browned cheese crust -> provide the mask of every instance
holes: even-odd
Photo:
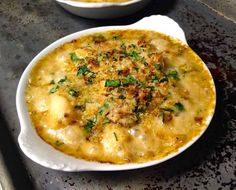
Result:
[[[187,46],[176,40],[162,34],[153,31],[135,30],[114,30],[81,37],[59,47],[40,60],[33,69],[29,78],[25,95],[28,109],[33,125],[41,138],[55,148],[69,155],[79,158],[101,162],[108,162],[117,164],[132,163],[140,163],[160,159],[176,151],[202,132],[207,126],[207,120],[213,115],[215,104],[215,93],[213,80],[201,59]]]

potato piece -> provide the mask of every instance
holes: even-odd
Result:
[[[43,90],[39,87],[34,87],[32,86],[27,92],[26,100],[27,102],[31,102],[31,107],[32,105],[33,110],[35,110],[39,112],[44,112],[48,110],[48,100],[47,96],[48,94],[47,90],[43,89]]]
[[[95,158],[95,160],[99,158],[100,156],[101,158],[102,153],[102,149],[100,145],[96,143],[88,142],[88,141],[84,143],[82,143],[80,147],[84,155],[90,159],[94,160]]]
[[[106,126],[103,133],[103,138],[101,142],[103,146],[104,150],[104,154],[106,154],[106,156],[112,160],[115,158],[125,158],[127,153],[125,145],[125,141],[127,140],[128,134],[125,129],[116,127],[114,126]]]
[[[69,102],[65,97],[58,95],[51,95],[50,97],[49,112],[50,118],[49,118],[51,122],[50,128],[59,128],[64,127],[68,125],[72,122],[75,117],[75,113],[73,113],[73,111],[72,107]]]
[[[61,142],[62,142],[66,144],[71,145],[76,147],[80,145],[80,143],[84,141],[85,139],[83,128],[82,128],[77,125],[69,125],[68,127],[57,130],[48,130],[48,132]]]

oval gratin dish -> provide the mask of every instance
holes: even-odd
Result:
[[[62,45],[66,43],[86,35],[113,30],[120,30],[135,29],[156,31],[172,37],[181,41],[185,44],[187,44],[184,32],[176,22],[167,16],[156,15],[144,18],[134,24],[123,26],[111,26],[94,28],[77,32],[62,38],[54,42],[39,53],[29,64],[23,73],[19,82],[16,95],[16,103],[17,111],[20,123],[21,129],[18,139],[19,144],[21,149],[25,155],[35,162],[41,165],[52,169],[66,171],[110,171],[127,170],[147,167],[161,163],[179,154],[185,150],[198,140],[202,134],[203,134],[207,127],[202,131],[186,144],[182,146],[176,151],[160,159],[141,163],[115,164],[107,163],[103,163],[76,158],[65,154],[55,149],[41,139],[32,125],[26,104],[25,93],[29,76],[31,71],[38,61],[45,57],[50,52]],[[209,125],[214,113],[211,113],[206,120],[206,126]],[[210,73],[206,65],[204,65],[205,69]],[[214,86],[214,81],[211,79],[212,86]]]
[[[146,6],[150,1],[151,0],[131,0],[123,2],[94,2],[96,3],[90,2],[82,2],[70,0],[56,0],[59,5],[69,12],[76,15],[88,18],[97,19],[111,19],[115,18],[122,17],[132,14],[140,10]]]

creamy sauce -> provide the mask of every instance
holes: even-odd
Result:
[[[85,36],[61,46],[50,53],[38,62],[30,74],[26,91],[26,100],[28,109],[33,125],[41,138],[55,148],[69,155],[80,158],[102,162],[109,162],[117,164],[145,162],[162,158],[176,151],[204,130],[207,126],[206,119],[213,114],[215,105],[215,94],[213,80],[201,59],[187,46],[178,41],[157,32],[138,30],[115,30],[106,32]]]

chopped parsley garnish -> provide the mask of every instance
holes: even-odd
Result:
[[[126,49],[126,46],[123,42],[120,47],[123,49]]]
[[[135,84],[141,86],[143,86],[143,83],[140,81],[134,78],[134,77],[130,75],[126,78],[124,78],[120,81],[122,81],[122,85],[125,86],[127,86],[131,84]]]
[[[175,107],[177,111],[182,112],[180,111],[184,111],[184,109],[185,109],[183,104],[179,102],[177,103],[175,103]]]
[[[52,94],[58,91],[59,87],[58,85],[56,86],[55,86],[49,90],[49,93]]]
[[[151,89],[145,98],[147,102],[148,102],[152,101],[153,95],[152,96],[152,91]]]
[[[130,84],[134,84],[138,81],[132,76],[128,76],[127,78],[122,79],[122,85],[125,86],[129,85]]]
[[[138,106],[138,104],[133,111],[137,114],[140,114],[145,112],[146,111],[146,107],[141,105]]]
[[[153,82],[158,82],[158,77],[155,75],[154,74],[151,78]]]
[[[84,65],[84,66],[79,67],[77,74],[77,76],[79,76],[83,75],[84,76],[91,72],[89,68],[88,70],[88,67]]]
[[[74,106],[74,108],[82,111],[83,113],[85,110],[85,105],[82,105],[78,104]]]
[[[57,140],[53,143],[57,146],[60,146],[64,144],[63,142]]]
[[[68,94],[74,97],[78,97],[78,91],[74,90],[75,89],[70,89],[68,93],[70,93]]]
[[[118,137],[116,133],[114,131],[113,133],[116,140],[117,141],[118,141]]]
[[[133,51],[129,53],[128,52],[128,56],[132,59],[136,61],[140,59],[140,55],[137,53],[139,52]]]
[[[141,62],[144,66],[148,66],[148,64],[145,58],[146,57],[142,57]]]
[[[72,61],[75,62],[79,61],[79,59],[75,53],[76,52],[73,52],[69,54]]]
[[[166,77],[164,77],[160,79],[159,82],[159,83],[168,82],[168,78]]]
[[[161,108],[161,110],[168,112],[174,112],[174,110],[170,108]]]
[[[121,36],[113,36],[112,39],[115,40],[121,40]]]
[[[58,84],[62,84],[63,83],[67,80],[67,76],[65,76],[65,77],[59,80],[58,83]]]
[[[105,87],[117,87],[121,86],[121,81],[119,80],[111,80],[107,79],[105,82]]]
[[[110,120],[106,118],[106,119],[103,120],[102,124],[106,124],[110,123]]]
[[[50,84],[55,84],[55,82],[56,81],[52,80],[51,79]]]
[[[139,68],[138,67],[134,67],[135,71],[138,72],[139,70]]]
[[[167,75],[169,78],[173,78],[175,80],[179,80],[179,75],[177,71],[175,70],[171,70],[173,71],[169,71]]]
[[[154,64],[155,69],[157,70],[161,70],[161,64]]]
[[[128,56],[126,52],[122,52],[121,54],[120,52],[120,57],[123,58],[127,57]]]
[[[92,130],[96,123],[96,118],[95,117],[92,119],[88,119],[85,125],[84,124],[84,129],[87,134],[89,134],[93,131]]]
[[[92,72],[90,72],[90,75],[87,79],[88,84],[93,84],[94,82],[95,77],[96,79],[96,74]]]
[[[93,84],[94,81],[93,78],[89,78],[88,80],[88,84]]]
[[[108,108],[109,108],[109,105],[106,101],[103,105],[103,106],[100,107],[98,111],[98,114],[101,115],[102,115],[104,111]]]
[[[164,111],[161,110],[160,113],[160,117],[163,123],[164,121]]]

